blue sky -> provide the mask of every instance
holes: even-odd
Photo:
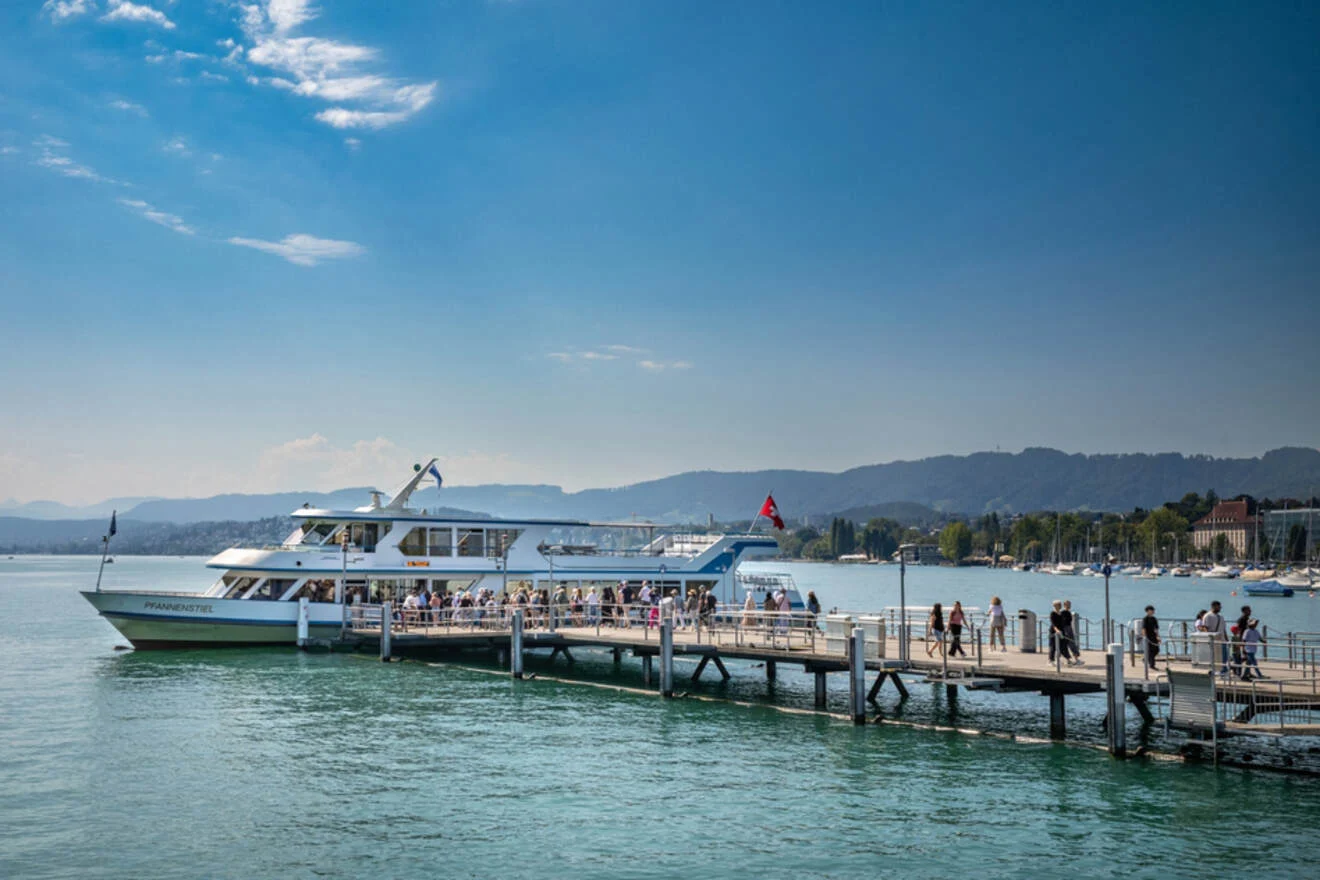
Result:
[[[900,458],[1046,445],[1073,451],[1179,451],[1242,456],[1320,438],[1320,372],[1316,368],[1320,223],[1319,15],[1314,4],[866,4],[654,2],[390,2],[34,0],[0,5],[0,339],[0,498],[90,501],[117,494],[207,494],[394,482],[399,468],[436,453],[450,482],[537,481],[576,487],[620,484],[688,469],[843,468]]]

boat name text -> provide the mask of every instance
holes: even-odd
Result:
[[[209,604],[183,603],[147,601],[143,606],[147,609],[169,611],[175,611],[192,612],[209,614],[213,613],[213,606]]]

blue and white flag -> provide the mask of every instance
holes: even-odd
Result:
[[[442,488],[442,477],[435,464],[432,464],[429,469],[429,473],[435,477],[437,489]]]

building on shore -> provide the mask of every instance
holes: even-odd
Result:
[[[1226,536],[1234,556],[1238,558],[1245,558],[1250,547],[1255,524],[1253,516],[1248,512],[1248,503],[1245,499],[1237,501],[1221,501],[1205,516],[1193,524],[1193,546],[1201,550],[1207,550],[1212,547],[1217,535],[1222,533]]]

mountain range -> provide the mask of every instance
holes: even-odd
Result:
[[[1179,499],[1185,494],[1213,489],[1223,498],[1246,492],[1257,497],[1309,497],[1320,484],[1320,449],[1293,447],[1272,450],[1257,458],[1215,458],[1203,455],[1163,454],[1069,454],[1048,448],[1029,448],[1020,453],[987,452],[863,466],[838,473],[800,470],[737,472],[693,471],[622,487],[566,492],[558,485],[484,485],[418,489],[413,506],[454,508],[507,517],[618,519],[634,516],[665,521],[700,522],[710,515],[721,521],[750,519],[770,491],[788,519],[826,516],[846,511],[858,518],[882,505],[908,501],[947,514],[1014,513],[1035,510],[1124,511]],[[90,519],[107,515],[113,503],[122,517],[145,522],[243,521],[285,515],[306,503],[315,507],[352,508],[368,502],[368,487],[328,492],[287,492],[271,494],[230,494],[201,499],[115,499],[87,508],[72,508],[52,502],[0,503],[0,515],[33,519]]]

